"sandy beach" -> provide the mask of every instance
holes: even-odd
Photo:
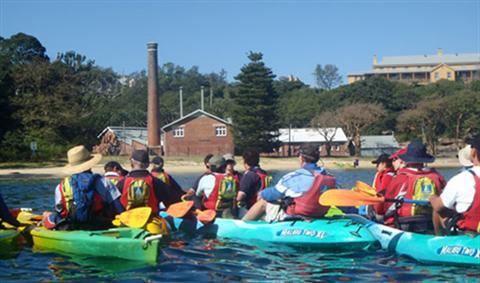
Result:
[[[60,165],[55,167],[31,168],[24,168],[0,169],[0,179],[32,179],[30,178],[38,179],[61,178],[66,175]],[[183,159],[167,159],[165,161],[165,169],[172,174],[179,174],[200,173],[204,171],[204,165],[200,159],[185,160]],[[297,169],[299,165],[297,158],[294,157],[290,158],[261,158],[261,166],[266,170],[284,171]],[[353,166],[353,162],[354,158],[324,158],[318,163],[331,170],[334,169],[356,170]],[[430,167],[442,168],[449,167],[460,167],[457,158],[438,158]],[[94,167],[93,171],[97,173],[103,173],[103,165],[107,162],[113,159],[119,161],[125,169],[129,170],[130,166],[127,158],[114,158],[104,157],[101,162]],[[358,169],[372,169],[376,167],[371,162],[372,158],[361,157]],[[241,157],[237,156],[237,169],[243,172],[243,164],[241,161]]]

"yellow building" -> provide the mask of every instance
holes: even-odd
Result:
[[[480,78],[480,53],[474,53],[462,54],[458,53],[452,54],[443,54],[443,50],[439,48],[436,55],[398,56],[384,57],[380,63],[375,55],[373,59],[373,71],[348,74],[348,84],[374,76],[380,76],[393,81],[399,81],[407,83],[429,84],[444,79],[453,81],[458,80],[462,80],[467,82]]]

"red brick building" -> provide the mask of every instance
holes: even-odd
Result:
[[[231,123],[205,111],[199,109],[169,124],[165,125],[162,129],[164,133],[164,151],[166,156],[204,156],[209,153],[216,154],[234,153],[233,131]]]

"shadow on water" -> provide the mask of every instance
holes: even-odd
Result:
[[[71,281],[78,282],[123,281],[202,282],[214,281],[245,282],[277,282],[374,281],[378,282],[393,281],[446,281],[479,282],[480,272],[477,267],[438,266],[421,264],[410,259],[392,255],[380,250],[352,251],[347,250],[326,252],[307,248],[300,249],[263,243],[221,239],[182,238],[173,242],[163,245],[157,263],[153,265],[123,260],[65,256],[54,253],[33,253],[31,246],[25,245],[6,258],[0,260],[0,281]],[[30,207],[39,212],[53,208],[53,190],[58,180],[45,180],[7,181],[1,180],[0,190],[9,205],[13,207]],[[373,170],[336,170],[332,172],[337,176],[343,187],[353,186],[356,180],[372,181]],[[198,176],[182,175],[177,178],[182,187],[189,187]],[[455,173],[456,169],[451,170],[442,170],[447,179]],[[286,172],[274,172],[275,180]]]

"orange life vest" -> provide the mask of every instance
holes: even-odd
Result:
[[[325,175],[317,172],[312,172],[314,179],[313,183],[307,192],[305,192],[302,196],[295,198],[292,204],[287,207],[286,213],[290,215],[297,215],[309,217],[314,218],[319,218],[323,217],[330,207],[320,205],[318,200],[321,194],[326,190],[336,187],[336,181],[335,177],[329,175]]]
[[[255,193],[255,195],[250,199],[249,203],[249,207],[251,207],[256,202],[258,197],[258,193],[268,187],[272,182],[272,177],[265,172],[259,169],[260,168],[255,168],[257,169],[253,171],[260,179],[261,183],[259,190]]]
[[[472,170],[468,170],[473,175],[475,182],[475,192],[473,200],[468,210],[463,213],[463,219],[457,220],[457,226],[462,230],[467,230],[476,232],[480,234],[480,177],[475,174]]]
[[[153,212],[156,213],[159,211],[159,203],[155,194],[154,187],[154,177],[149,173],[146,177],[134,177],[128,176],[125,178],[124,185],[122,191],[122,195],[120,201],[125,208],[127,210],[132,208],[146,206],[151,207]]]
[[[239,180],[237,175],[234,176],[225,174],[217,173],[212,173],[215,178],[215,185],[213,190],[207,199],[204,195],[204,208],[209,209],[219,210],[221,209],[232,208],[236,197],[239,186]]]

